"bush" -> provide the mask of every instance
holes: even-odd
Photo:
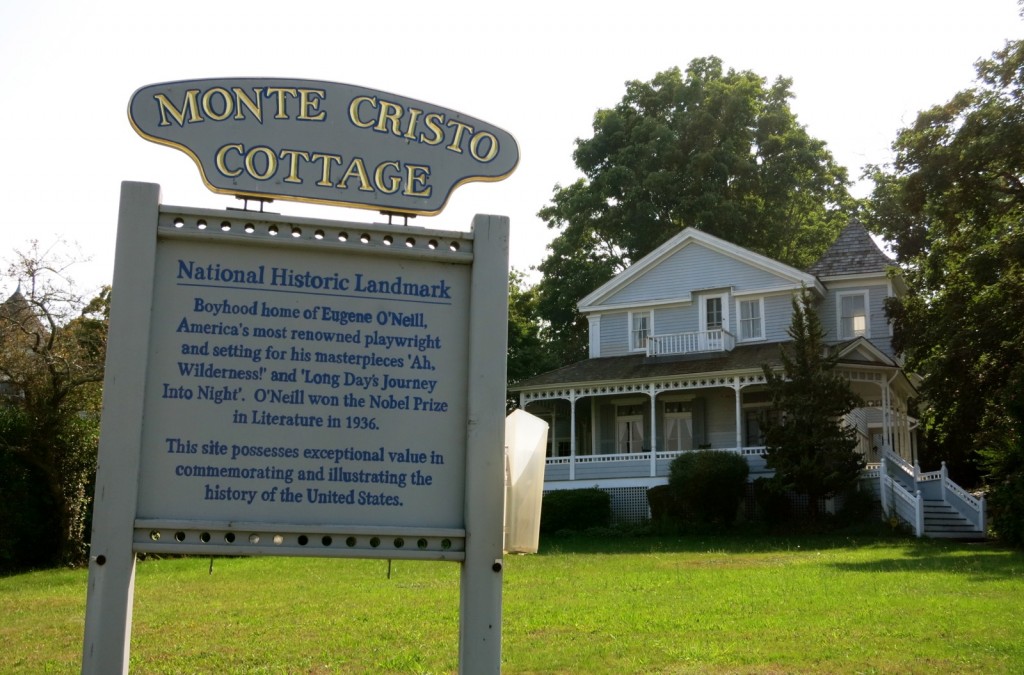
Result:
[[[745,459],[737,454],[723,451],[704,450],[680,455],[670,465],[669,487],[674,498],[687,515],[698,522],[730,525],[735,521],[738,509],[744,497],[749,468]]]
[[[676,521],[681,519],[681,511],[676,501],[671,488],[667,485],[660,485],[648,489],[646,494],[651,515],[651,520],[655,522]]]
[[[1003,476],[1000,481],[989,484],[986,499],[986,505],[992,530],[996,536],[1002,543],[1018,548],[1024,548],[1024,470],[1012,475]]]
[[[770,525],[777,525],[789,521],[792,516],[792,503],[785,491],[779,490],[770,478],[759,478],[753,482],[753,490],[755,506],[755,518]]]
[[[541,533],[550,534],[565,530],[582,531],[592,528],[603,528],[609,526],[611,519],[611,499],[608,493],[596,488],[587,488],[583,489],[552,491],[544,494],[542,503],[540,529]]]

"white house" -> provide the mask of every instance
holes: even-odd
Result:
[[[616,518],[636,521],[649,516],[645,490],[667,482],[669,464],[678,454],[705,447],[741,453],[750,463],[751,480],[769,473],[758,418],[769,403],[762,366],[781,367],[780,345],[788,340],[793,298],[805,287],[813,293],[828,344],[839,353],[838,370],[866,403],[844,421],[855,429],[886,513],[894,510],[922,535],[926,510],[930,521],[947,517],[957,529],[977,533],[984,528],[983,504],[968,504],[964,518],[950,511],[971,497],[943,475],[921,474],[916,463],[916,420],[908,413],[917,394],[914,375],[905,372],[891,342],[892,332],[884,310],[885,298],[906,292],[898,276],[890,274],[892,264],[860,223],[853,222],[812,268],[804,272],[690,227],[578,302],[589,323],[589,359],[532,378],[515,386],[522,408],[550,422],[545,490],[597,487],[610,492]]]

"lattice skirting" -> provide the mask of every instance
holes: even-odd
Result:
[[[644,487],[616,487],[612,488],[601,488],[611,496],[612,523],[641,523],[650,519],[650,512],[646,493],[648,488]]]

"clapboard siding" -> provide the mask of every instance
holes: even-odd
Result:
[[[826,297],[819,307],[819,316],[828,341],[839,341],[838,325],[839,321],[839,311],[838,298],[840,294],[854,293],[864,291],[868,291],[869,334],[865,336],[878,348],[888,355],[893,356],[894,354],[891,344],[890,325],[884,309],[884,303],[889,293],[888,284],[878,283],[859,287],[846,285],[828,288]]]
[[[688,298],[690,292],[699,289],[730,287],[740,291],[753,289],[777,287],[792,281],[694,242],[684,247],[667,258],[605,300],[606,304],[643,303]]]
[[[765,341],[780,341],[788,339],[788,331],[792,322],[792,295],[775,295],[764,298],[765,324]]]

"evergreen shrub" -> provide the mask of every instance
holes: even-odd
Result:
[[[742,456],[730,452],[711,450],[683,453],[670,464],[669,486],[673,497],[688,517],[698,522],[731,525],[735,520],[744,496],[749,468],[747,462]]]
[[[550,491],[544,494],[542,503],[540,531],[546,534],[552,534],[563,530],[582,531],[592,528],[601,528],[608,527],[611,521],[611,498],[608,492],[595,488]]]

